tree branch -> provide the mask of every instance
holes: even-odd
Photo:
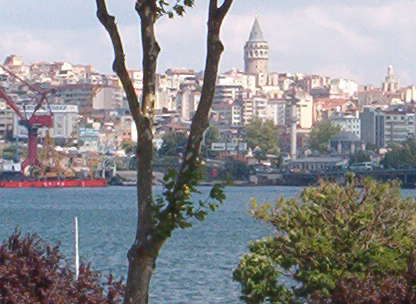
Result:
[[[142,62],[143,66],[143,88],[142,109],[142,113],[152,119],[155,101],[156,91],[156,77],[157,59],[160,52],[160,48],[157,42],[154,29],[154,25],[158,17],[158,10],[156,0],[138,0],[136,3],[135,8],[141,20],[141,32],[142,42],[143,58]]]
[[[200,161],[200,149],[203,135],[209,125],[209,115],[214,97],[220,59],[224,48],[220,38],[220,30],[225,15],[232,4],[233,0],[226,0],[220,8],[218,8],[218,0],[210,0],[208,23],[207,54],[204,74],[204,78],[200,101],[198,105],[197,110],[192,120],[186,151],[184,155],[182,165],[175,184],[175,196],[179,202],[183,188],[187,183],[192,182],[190,177],[197,168]],[[173,202],[173,206],[169,206],[168,210],[174,209],[177,202]]]
[[[100,21],[107,31],[110,37],[113,47],[114,53],[113,70],[118,76],[126,93],[129,106],[132,116],[136,123],[138,122],[141,115],[140,105],[138,101],[138,98],[131,80],[126,67],[124,51],[122,41],[115,20],[114,16],[109,15],[106,4],[105,0],[96,0],[97,10],[97,16]]]
[[[224,18],[228,12],[231,7],[233,0],[225,0],[222,5],[218,8],[218,13],[221,19],[225,19]]]

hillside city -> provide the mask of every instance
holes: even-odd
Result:
[[[218,78],[211,114],[210,127],[204,140],[203,154],[210,168],[209,175],[216,179],[225,164],[232,167],[233,179],[249,179],[241,165],[252,165],[253,172],[273,173],[277,170],[288,170],[292,172],[314,172],[344,168],[358,163],[358,169],[371,169],[382,166],[399,169],[402,165],[383,162],[384,155],[395,149],[404,149],[402,144],[408,144],[416,134],[416,85],[401,87],[393,66],[388,66],[383,80],[379,86],[362,85],[350,79],[295,73],[281,73],[269,71],[269,45],[256,18],[244,48],[244,71],[235,69],[221,73]],[[3,65],[20,78],[41,89],[54,89],[54,93],[48,97],[48,107],[43,107],[37,113],[51,111],[53,115],[53,127],[48,130],[41,130],[42,148],[53,142],[54,155],[58,152],[60,165],[69,169],[67,154],[77,155],[70,160],[73,168],[93,167],[98,168],[110,158],[118,169],[131,170],[135,165],[130,160],[135,154],[136,130],[130,115],[126,96],[116,74],[103,74],[96,71],[93,66],[61,62],[43,62],[27,63],[18,55],[11,55],[5,58]],[[158,75],[155,110],[154,145],[159,157],[154,166],[162,168],[174,164],[184,145],[184,139],[200,99],[203,73],[185,68],[171,68]],[[19,118],[4,100],[0,100],[0,149],[3,171],[18,165],[15,155],[24,154],[24,144],[27,139],[27,129],[18,124]],[[0,69],[0,85],[24,113],[33,113],[33,94],[24,83]],[[128,70],[138,97],[143,90],[143,72],[139,70]],[[51,151],[40,151],[43,161],[51,162]],[[251,177],[250,182],[259,182],[259,177]]]

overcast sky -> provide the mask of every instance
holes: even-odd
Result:
[[[221,71],[233,68],[243,69],[243,48],[255,16],[258,16],[264,35],[270,46],[270,70],[277,72],[293,72],[316,73],[336,77],[345,77],[364,83],[380,84],[386,73],[387,66],[392,63],[398,76],[403,84],[416,83],[416,0],[410,0],[252,0],[236,0],[224,25],[222,35],[226,49],[222,60]],[[63,61],[94,65],[99,72],[110,72],[113,53],[108,36],[95,16],[95,0],[39,0],[35,1],[21,0],[0,0],[0,60],[11,54],[21,55],[27,63],[39,61]],[[163,71],[169,67],[185,67],[201,70],[205,59],[205,29],[207,0],[196,0],[198,5],[183,18],[163,19],[158,22],[158,37],[162,50],[158,70]],[[117,18],[124,40],[129,68],[136,69],[140,68],[141,56],[138,19],[133,8],[134,0],[108,0],[109,9]]]

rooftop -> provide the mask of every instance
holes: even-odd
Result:
[[[260,25],[257,18],[256,18],[253,24],[250,35],[249,40],[254,42],[256,41],[261,42],[265,41]]]

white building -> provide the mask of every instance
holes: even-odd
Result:
[[[53,114],[53,127],[49,129],[49,133],[52,138],[67,139],[73,138],[77,130],[79,114],[78,106],[74,105],[51,105],[51,110]],[[25,127],[18,124],[19,119],[15,113],[13,113],[13,136],[20,138],[27,138],[27,130]],[[30,117],[34,109],[34,105],[28,105],[25,109],[27,116]],[[50,112],[44,109],[40,109],[35,113],[38,115],[45,115]],[[40,131],[38,135],[43,136],[46,129]],[[24,111],[21,109],[22,113]]]
[[[185,121],[190,121],[195,113],[199,103],[201,95],[201,92],[194,86],[182,86],[181,90],[178,93],[176,99],[176,109],[179,114],[180,118]]]
[[[266,118],[273,121],[275,125],[284,126],[286,125],[286,101],[283,99],[278,99],[274,100],[270,100],[268,101]]]
[[[339,79],[331,79],[330,84],[330,90],[329,92],[331,97],[351,97],[356,95],[358,91],[358,85],[355,81],[341,78],[337,78]]]
[[[93,93],[92,107],[96,110],[110,110],[119,109],[123,107],[123,92],[120,88],[114,87],[99,87],[94,97]]]
[[[340,127],[341,130],[347,132],[351,133],[355,135],[359,138],[361,138],[361,124],[358,112],[354,113],[335,112],[330,118],[331,123],[335,125]]]
[[[415,120],[416,118],[415,113],[411,113],[403,111],[397,110],[388,110],[384,112],[384,128],[385,144],[392,143],[399,143],[407,140],[407,139],[415,137]]]

